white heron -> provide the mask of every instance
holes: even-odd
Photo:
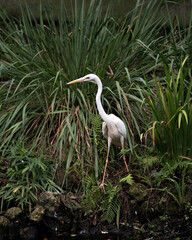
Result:
[[[123,150],[124,148],[124,143],[126,136],[126,128],[124,122],[118,117],[113,114],[107,114],[103,108],[101,101],[102,87],[102,83],[100,79],[97,75],[93,74],[89,74],[82,77],[80,78],[67,83],[68,84],[72,84],[80,82],[94,81],[96,82],[98,86],[98,90],[96,96],[96,101],[97,107],[99,114],[104,121],[102,125],[102,132],[104,136],[108,141],[108,146],[107,157],[106,159],[102,182],[101,182],[100,186],[104,186],[105,185],[104,181],[108,162],[109,154],[111,143],[112,143],[117,146],[120,146]],[[123,158],[126,168],[127,172],[129,172],[128,167],[125,156],[123,156]]]

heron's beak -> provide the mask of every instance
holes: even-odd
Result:
[[[82,78],[80,78],[75,80],[74,80],[67,83],[68,84],[72,84],[80,82],[82,82],[86,79]]]

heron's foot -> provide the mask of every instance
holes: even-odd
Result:
[[[102,182],[99,186],[104,188],[104,186],[108,185],[103,182],[105,181],[102,181]]]

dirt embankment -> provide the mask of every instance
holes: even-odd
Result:
[[[120,235],[124,238],[135,239],[169,239],[176,237],[184,239],[192,236],[192,206],[189,204],[182,208],[178,208],[176,201],[169,201],[169,204],[166,199],[161,198],[161,202],[157,197],[152,197],[146,201],[146,200],[137,197],[129,201],[128,221],[121,221],[118,229],[116,224],[109,224],[106,222],[102,222],[92,213],[86,215],[82,210],[79,197],[69,193],[65,195],[58,195],[57,193],[45,192],[39,195],[37,204],[31,211],[27,210],[22,210],[18,207],[11,207],[7,210],[0,213],[0,240],[14,240],[18,239],[23,240],[32,240],[43,239],[51,236],[55,237],[59,236],[64,238],[76,235],[85,237],[100,236],[100,240],[103,235],[111,234]]]

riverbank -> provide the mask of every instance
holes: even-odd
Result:
[[[192,218],[192,207],[186,204],[185,208],[178,208],[177,204],[173,201],[166,199],[160,201],[152,197],[147,200],[138,201],[128,198],[129,212],[127,215],[128,218],[118,226],[114,223],[110,224],[106,221],[101,221],[99,214],[94,212],[87,214],[84,212],[81,206],[81,198],[71,193],[60,195],[56,193],[48,192],[44,192],[39,195],[37,205],[29,211],[30,210],[22,210],[18,207],[11,207],[6,210],[1,212],[0,217],[0,240],[14,240],[18,239],[23,240],[49,239],[49,237],[58,237],[62,238],[80,236],[86,238],[96,236],[119,235],[126,239],[171,239],[175,238],[180,239],[188,239],[192,234],[192,228],[191,224]]]

